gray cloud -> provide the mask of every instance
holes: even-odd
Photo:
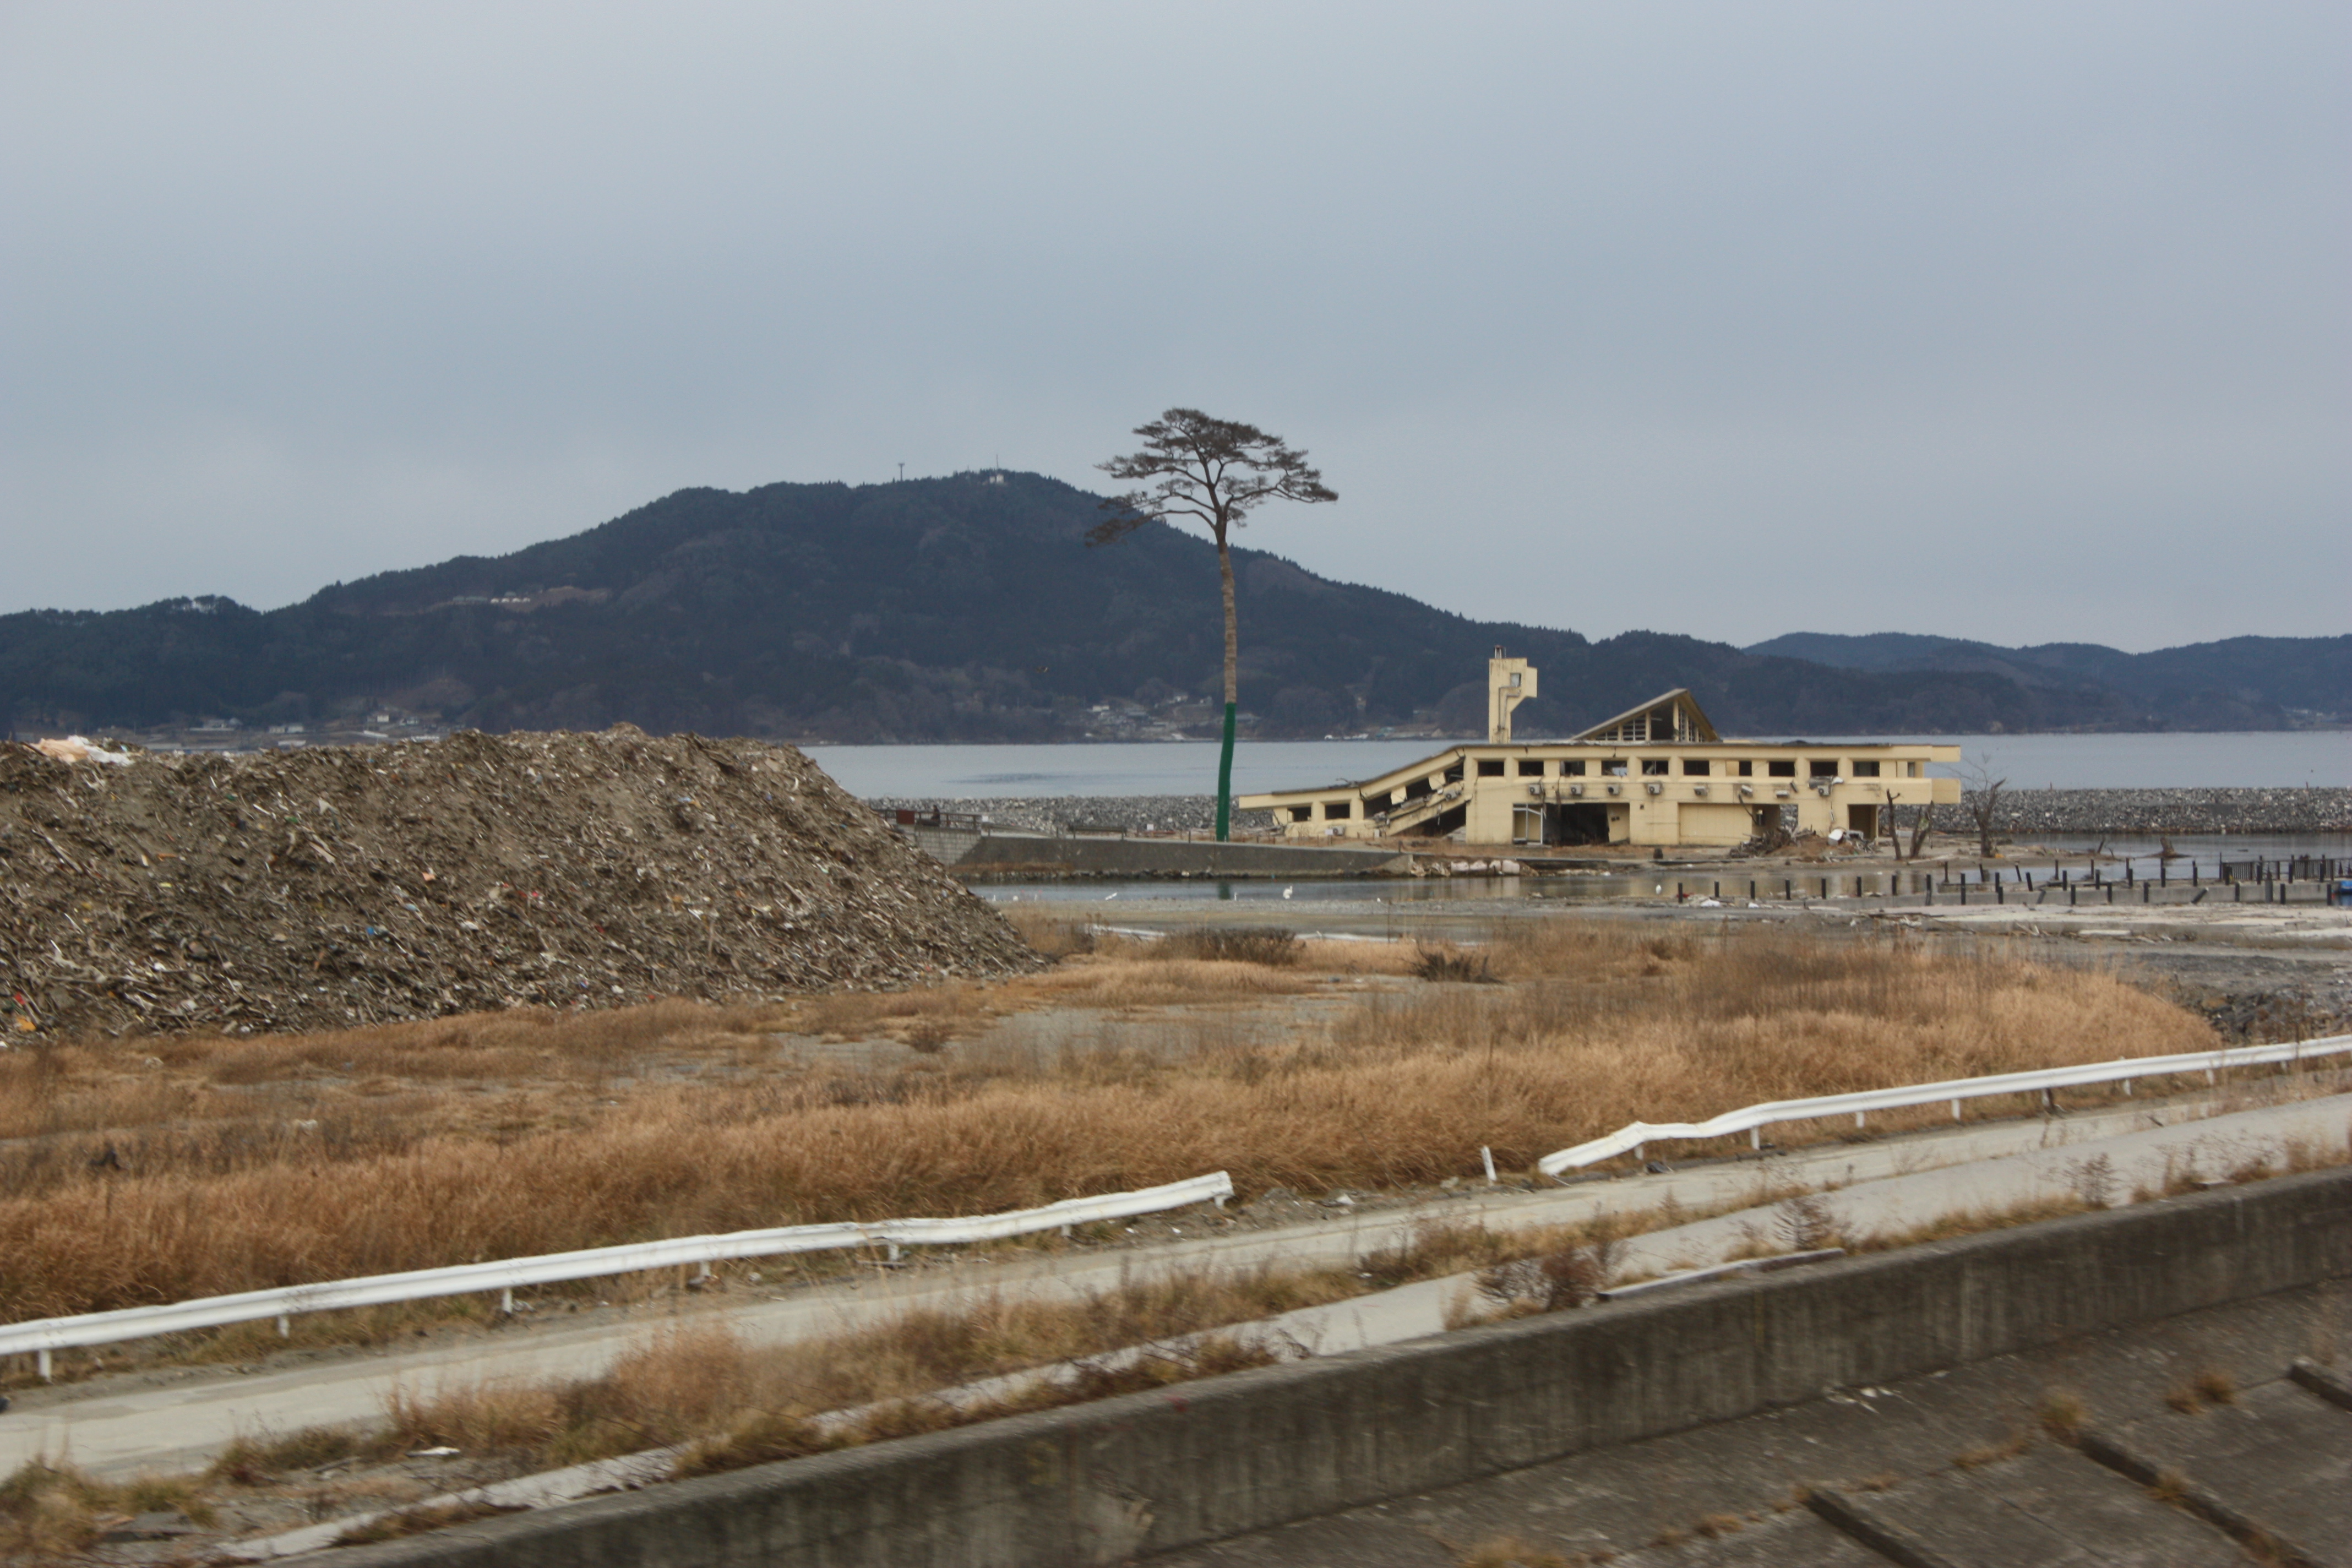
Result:
[[[1087,484],[1131,425],[1178,401],[1258,421],[1310,447],[1344,502],[1264,520],[1252,542],[1467,612],[1611,632],[1637,625],[1742,641],[1800,626],[2157,645],[2220,636],[2342,631],[2352,403],[2345,11],[2338,5],[768,6],[520,5],[15,7],[0,15],[0,508],[11,559],[0,605],[115,606],[191,591],[285,603],[329,580],[569,533],[677,487],[942,472],[1002,460]]]

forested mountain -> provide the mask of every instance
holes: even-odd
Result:
[[[1795,658],[1843,668],[1875,671],[1948,671],[1999,674],[2030,689],[2056,692],[2091,685],[2123,693],[2159,721],[2147,727],[2203,730],[2272,727],[2262,720],[2267,710],[2282,710],[2292,721],[2305,723],[2352,721],[2352,637],[2291,638],[2247,637],[2132,654],[2095,644],[2055,643],[2010,648],[1969,640],[1900,633],[1854,636],[1797,632],[1748,647],[1750,655]]]
[[[1191,718],[1219,681],[1220,621],[1213,550],[1202,540],[1155,524],[1104,549],[1083,545],[1097,498],[1038,475],[978,473],[869,486],[775,484],[746,492],[685,489],[578,535],[493,559],[468,557],[326,588],[303,603],[263,614],[218,598],[179,599],[125,612],[31,612],[0,617],[0,715],[20,728],[139,728],[211,718],[314,723],[388,707],[485,729],[640,727],[829,740],[1039,740],[1160,731]],[[1468,620],[1393,593],[1325,580],[1274,554],[1238,552],[1244,704],[1262,734],[1323,735],[1433,721],[1460,734],[1482,724],[1484,660],[1496,643],[1536,660],[1545,695],[1517,716],[1521,735],[1569,731],[1674,686],[1690,686],[1726,731],[1756,734],[2281,726],[2290,706],[2346,711],[2343,639],[2244,639],[2221,658],[2109,655],[2147,676],[1997,648],[1942,666],[1878,647],[1750,649],[1644,631],[1592,642],[1570,631]]]

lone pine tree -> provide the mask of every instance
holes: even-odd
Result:
[[[1223,616],[1223,713],[1215,818],[1217,839],[1229,839],[1232,769],[1238,700],[1237,628],[1234,580],[1229,545],[1229,531],[1244,525],[1245,514],[1265,500],[1278,499],[1311,503],[1338,500],[1302,452],[1253,426],[1219,419],[1194,409],[1172,408],[1132,432],[1145,441],[1142,450],[1098,465],[1111,478],[1139,486],[1101,503],[1113,515],[1088,531],[1089,546],[1112,543],[1146,521],[1185,516],[1205,524],[1213,538],[1219,562]]]

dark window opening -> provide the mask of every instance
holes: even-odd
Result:
[[[1737,776],[1745,777],[1752,776],[1754,764],[1752,760],[1741,760],[1737,764]]]
[[[1645,776],[1659,776],[1667,774],[1670,770],[1670,764],[1667,759],[1642,759],[1641,763],[1641,772]]]
[[[1795,763],[1793,760],[1775,760],[1768,762],[1768,770],[1769,776],[1777,778],[1793,778],[1795,774]]]
[[[1290,806],[1291,820],[1295,822],[1307,822],[1312,820],[1312,806],[1306,805]]]
[[[1506,760],[1498,759],[1479,759],[1477,764],[1478,777],[1503,777],[1506,773]]]
[[[1580,759],[1564,761],[1562,764],[1562,776],[1572,777],[1583,777],[1586,772],[1586,763]]]
[[[1432,786],[1426,778],[1417,778],[1409,782],[1404,788],[1404,795],[1407,802],[1423,798],[1433,793]]]
[[[1853,776],[1874,778],[1880,776],[1881,763],[1876,760],[1855,760],[1851,764]]]
[[[1809,760],[1809,776],[1817,779],[1835,777],[1837,773],[1837,763],[1835,759],[1814,758]]]
[[[1541,759],[1521,759],[1517,764],[1517,775],[1523,777],[1540,777],[1544,775],[1545,764]]]
[[[1570,804],[1544,806],[1544,841],[1548,844],[1569,846],[1605,844],[1611,840],[1607,806],[1598,805]]]
[[[1612,760],[1601,763],[1601,772],[1605,776],[1622,777],[1626,776],[1628,769],[1626,762],[1622,760]]]
[[[1445,771],[1443,776],[1444,782],[1449,784],[1464,782],[1464,768],[1462,763],[1456,762]]]
[[[1711,776],[1712,767],[1711,762],[1702,759],[1685,759],[1683,765],[1683,773],[1686,776],[1695,776],[1703,777]]]
[[[1350,818],[1352,815],[1352,803],[1348,801],[1334,801],[1325,803],[1325,816],[1327,820],[1343,820]]]

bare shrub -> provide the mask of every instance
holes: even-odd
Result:
[[[2068,1168],[2069,1184],[2077,1198],[2087,1210],[2111,1206],[2119,1184],[2110,1156],[2102,1153],[2073,1163]]]
[[[1812,1251],[1843,1245],[1843,1223],[1832,1204],[1822,1194],[1803,1194],[1785,1199],[1779,1206],[1773,1222],[1780,1238],[1790,1251]]]
[[[1146,950],[1147,956],[1159,959],[1245,963],[1277,968],[1296,967],[1303,951],[1295,931],[1280,927],[1227,927],[1203,925],[1175,930]]]
[[[1499,984],[1487,955],[1468,952],[1449,946],[1423,946],[1417,951],[1412,971],[1416,978],[1428,982],[1452,983]]]

